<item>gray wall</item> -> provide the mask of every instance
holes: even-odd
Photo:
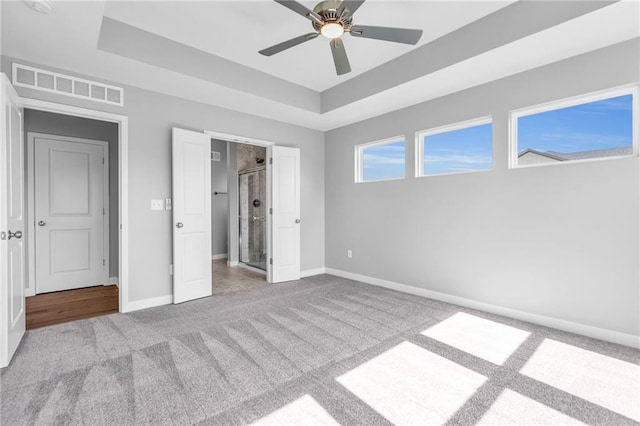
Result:
[[[228,194],[222,194],[214,195],[215,192],[228,192],[227,183],[227,142],[218,140],[212,139],[211,144],[211,151],[215,151],[220,153],[220,161],[211,161],[211,187],[212,195],[211,199],[212,207],[212,247],[211,251],[212,255],[216,255],[227,254],[227,233],[228,227],[227,223],[228,217]]]
[[[639,271],[640,164],[639,157],[508,170],[508,114],[510,110],[639,81],[639,41],[627,42],[328,132],[325,137],[326,267],[391,281],[522,311],[561,319],[634,335],[640,334]],[[494,170],[486,172],[415,178],[413,142],[417,131],[492,114],[494,121]],[[408,143],[406,180],[354,184],[354,145],[404,134]],[[346,258],[347,249],[353,249],[353,259]]]
[[[271,141],[284,146],[298,147],[301,151],[301,214],[304,225],[301,230],[301,262],[302,270],[324,267],[324,135],[320,132],[136,88],[125,85],[125,107],[119,107],[23,88],[16,88],[21,96],[123,114],[129,117],[129,234],[130,238],[129,277],[129,302],[164,296],[172,294],[172,280],[169,274],[169,266],[172,262],[172,222],[171,211],[150,211],[150,200],[171,197],[171,128],[175,126],[195,131],[212,130],[230,134]],[[2,56],[1,71],[10,76],[12,58]],[[73,75],[73,71],[44,67],[51,70]],[[18,61],[27,65],[43,67],[28,61]]]
[[[42,133],[63,136],[106,141],[109,147],[109,235],[109,277],[118,277],[119,246],[118,237],[118,211],[119,207],[118,186],[118,124],[112,123],[27,109],[24,116],[25,143],[28,132]]]

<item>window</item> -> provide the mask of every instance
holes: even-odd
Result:
[[[403,179],[405,176],[405,142],[403,137],[397,137],[389,139],[360,145],[356,146],[356,182],[365,182],[395,179]]]
[[[636,106],[636,89],[625,89],[599,94],[580,97],[513,112],[511,116],[512,141],[511,158],[512,167],[563,163],[581,160],[592,160],[633,155],[636,151],[634,140],[634,110]]]
[[[483,118],[434,129],[418,133],[418,140],[416,158],[417,177],[435,175],[470,172],[493,169],[492,156],[492,124],[490,118]]]

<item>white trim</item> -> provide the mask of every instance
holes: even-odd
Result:
[[[419,131],[415,133],[415,169],[414,174],[416,178],[460,174],[473,173],[491,171],[494,169],[493,147],[493,116],[486,116],[477,118],[440,126],[433,128]],[[465,171],[428,174],[424,174],[424,140],[426,137],[480,126],[487,124],[492,124],[491,149],[491,167],[486,169],[471,170]]]
[[[118,277],[109,277],[109,282],[105,285],[110,285],[114,284],[119,287],[119,282]]]
[[[385,181],[394,180],[401,180],[406,178],[406,163],[407,141],[404,135],[400,135],[380,140],[359,144],[354,147],[354,163],[355,183],[364,183]],[[373,147],[396,143],[399,142],[404,142],[405,146],[405,170],[402,177],[386,178],[382,179],[364,180],[364,150]]]
[[[301,278],[305,278],[318,275],[324,274],[326,273],[326,269],[325,267],[321,267],[321,268],[312,269],[301,271]]]
[[[20,64],[14,62],[12,65],[12,84],[16,87],[23,87],[35,90],[61,95],[118,106],[124,106],[124,90],[123,88],[95,81],[88,80],[65,74],[63,74],[43,69]],[[17,77],[18,69],[30,71],[34,73],[34,85],[19,82]],[[53,77],[54,89],[38,86],[38,74],[49,75]],[[72,93],[57,89],[57,81],[58,77],[72,82]],[[88,96],[80,95],[75,92],[76,82],[87,84],[89,87]],[[92,87],[104,87],[104,99],[98,98],[92,96]],[[108,88],[119,93],[119,102],[110,101],[108,98]]]
[[[220,254],[212,255],[211,258],[212,260],[227,259],[228,257],[228,253],[222,253],[224,254]]]
[[[639,123],[638,112],[640,111],[639,88],[638,84],[631,84],[562,99],[522,108],[516,109],[509,112],[509,139],[508,148],[509,152],[508,165],[509,169],[562,165],[567,164],[590,162],[633,157],[638,156],[639,148]],[[518,165],[518,119],[523,117],[589,103],[625,95],[632,95],[632,154],[623,156],[616,156],[576,160],[570,160],[537,164]]]
[[[131,301],[127,303],[127,312],[131,312],[165,305],[169,305],[173,303],[173,295],[167,295],[135,301]]]
[[[106,282],[109,278],[110,256],[109,248],[110,242],[110,221],[109,164],[109,142],[95,139],[80,138],[36,132],[27,132],[27,139],[27,216],[28,242],[27,246],[28,260],[28,278],[25,293],[27,297],[35,295],[37,291],[36,285],[35,238],[36,223],[35,206],[35,138],[47,138],[60,141],[99,146],[103,148],[103,206],[105,210],[103,216],[103,257],[104,261],[102,273],[102,281]]]
[[[227,261],[227,266],[232,267],[237,267],[239,265],[239,261]]]
[[[28,98],[21,98],[25,108],[106,121],[119,124],[119,147],[118,151],[119,191],[119,222],[120,226],[119,251],[119,312],[128,312],[132,310],[129,305],[128,298],[129,270],[129,196],[128,173],[128,117],[123,115],[94,110]]]
[[[210,135],[214,139],[237,143],[264,146],[272,146],[276,144],[270,141],[253,138],[248,137],[244,136],[233,135],[215,131],[205,130],[204,129],[204,133]]]
[[[526,312],[452,295],[371,277],[326,267],[326,273],[337,276],[401,292],[454,304],[528,322],[590,337],[636,348],[640,348],[640,336],[633,335],[556,318]]]

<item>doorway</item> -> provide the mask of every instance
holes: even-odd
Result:
[[[24,116],[27,165],[27,241],[28,279],[26,307],[27,311],[27,329],[111,313],[118,312],[118,265],[119,249],[118,238],[118,145],[119,133],[118,124],[48,112],[27,109]]]
[[[34,285],[36,294],[107,284],[109,280],[109,238],[110,234],[109,217],[109,169],[108,142],[28,132],[27,137],[29,208],[35,226],[29,228],[33,230],[33,245],[29,251],[35,265],[35,275],[31,281]],[[27,109],[25,117],[30,115]]]
[[[235,144],[237,150],[239,233],[238,237],[239,251],[239,261],[242,265],[266,272],[267,268],[267,245],[266,241],[267,209],[266,151],[265,147],[246,144]]]
[[[266,147],[262,146],[211,139],[212,237],[212,278],[213,294],[227,293],[267,285],[266,275],[267,263],[267,202]]]
[[[261,162],[266,164],[266,205],[269,212],[266,216],[266,249],[268,260],[266,264],[266,281],[270,283],[300,280],[300,270],[300,148],[277,146],[271,142],[245,139],[226,134],[206,130],[202,133],[174,127],[172,131],[172,199],[173,239],[173,303],[175,304],[213,295],[212,244],[212,197],[215,193],[212,183],[211,159],[213,155],[210,151],[212,139],[228,141],[227,147],[240,143],[266,147],[266,155]],[[229,212],[228,229],[228,266],[239,266],[239,218],[238,173],[236,169],[233,178],[228,179]],[[237,169],[237,161],[230,154],[226,165]],[[228,175],[233,174],[229,167]]]

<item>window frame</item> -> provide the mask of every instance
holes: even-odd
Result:
[[[481,117],[436,127],[416,132],[415,141],[415,177],[420,178],[463,174],[485,172],[493,171],[495,167],[494,148],[493,121],[493,116],[489,115]],[[491,144],[491,167],[486,169],[452,172],[433,174],[425,174],[424,167],[424,139],[429,136],[446,133],[473,127],[481,126],[487,124],[491,124],[492,131]]]
[[[588,93],[552,101],[516,109],[509,112],[509,138],[508,149],[509,151],[508,168],[511,169],[564,165],[569,164],[591,162],[634,157],[638,156],[638,116],[640,112],[638,84],[632,84]],[[544,163],[534,164],[518,164],[518,119],[523,117],[604,100],[625,95],[632,95],[632,153],[627,155],[622,155]]]
[[[356,145],[354,148],[355,172],[355,183],[365,183],[385,181],[398,180],[406,179],[407,175],[406,167],[407,165],[406,159],[407,149],[407,141],[404,135],[399,135],[393,137],[366,143]],[[391,144],[399,142],[405,142],[404,172],[403,177],[388,178],[382,179],[364,180],[364,150],[372,147]]]

